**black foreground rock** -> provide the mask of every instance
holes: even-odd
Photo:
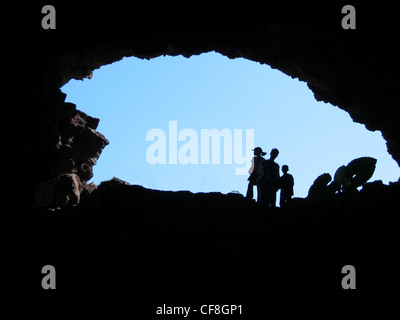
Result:
[[[61,210],[36,209],[30,216],[18,217],[9,214],[1,234],[7,238],[6,261],[12,261],[6,283],[12,288],[28,293],[33,301],[44,303],[68,303],[83,294],[87,303],[104,300],[109,307],[116,301],[125,307],[134,308],[136,313],[151,319],[156,307],[165,303],[174,305],[235,304],[246,306],[248,316],[257,314],[266,306],[274,307],[273,301],[288,302],[329,302],[341,307],[345,304],[363,302],[395,294],[400,283],[400,264],[398,248],[400,218],[396,208],[400,187],[397,183],[387,186],[379,182],[368,183],[358,194],[350,199],[343,199],[337,194],[333,202],[312,206],[304,199],[294,199],[287,208],[274,210],[263,208],[237,194],[175,192],[155,191],[114,179],[103,183],[90,193],[85,193],[78,206]],[[57,290],[43,290],[41,268],[45,265],[52,265],[56,268]],[[354,265],[356,272],[356,290],[343,290],[341,283],[344,276],[341,271],[345,265]]]

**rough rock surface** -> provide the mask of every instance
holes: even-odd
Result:
[[[71,310],[83,312],[74,302],[82,296],[84,308],[92,314],[100,314],[108,305],[112,312],[134,312],[137,317],[151,320],[157,306],[167,305],[199,307],[204,304],[241,304],[246,311],[245,319],[256,319],[267,311],[271,314],[277,307],[279,312],[311,313],[322,302],[342,314],[348,305],[359,314],[364,314],[366,301],[373,301],[373,306],[380,306],[380,298],[396,295],[400,283],[398,251],[400,218],[395,207],[400,191],[399,183],[386,186],[379,182],[369,183],[357,194],[346,199],[340,194],[333,199],[313,205],[302,199],[295,199],[286,209],[265,209],[237,194],[174,192],[151,190],[116,179],[101,183],[91,194],[86,193],[78,205],[57,213],[40,209],[35,210],[28,217],[2,231],[2,235],[12,240],[13,249],[7,257],[13,262],[13,277],[7,277],[2,285],[4,289],[9,282],[10,288],[22,288],[31,301],[41,301],[59,312],[54,302],[67,304]],[[45,264],[54,265],[57,271],[57,289],[53,292],[40,290],[41,268]],[[356,267],[356,290],[344,290],[340,284],[344,276],[341,271],[346,264]],[[281,304],[293,306],[301,304],[304,309],[281,309]]]

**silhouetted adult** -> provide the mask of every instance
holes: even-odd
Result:
[[[282,168],[283,175],[280,177],[279,182],[279,186],[281,190],[280,197],[280,207],[284,207],[287,203],[292,197],[294,193],[293,191],[294,181],[292,174],[288,174],[289,168],[287,165],[283,165]]]
[[[262,157],[267,154],[265,153],[267,152],[263,152],[261,147],[255,147],[257,148],[253,149],[254,152],[254,156],[252,160],[252,165],[250,169],[249,168],[249,173],[250,175],[248,179],[249,182],[247,191],[246,196],[246,198],[253,199],[253,187],[258,184],[257,183],[257,179],[261,176],[262,172],[262,163],[266,160]],[[260,196],[261,195],[257,194],[257,201],[259,201]]]
[[[262,164],[262,168],[263,174],[258,178],[257,182],[258,192],[260,196],[259,201],[262,204],[272,207],[276,208],[276,193],[278,189],[279,177],[279,165],[274,161],[277,157],[279,153],[278,149],[275,148],[271,150],[270,159],[266,160]]]

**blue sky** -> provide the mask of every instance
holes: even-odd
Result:
[[[92,79],[69,81],[61,90],[67,94],[66,101],[75,103],[78,109],[101,119],[97,130],[106,136],[110,143],[103,151],[94,169],[93,181],[97,184],[114,176],[133,184],[138,184],[148,188],[164,190],[189,190],[193,192],[203,192],[216,191],[226,193],[236,190],[245,195],[248,175],[235,175],[235,168],[244,166],[237,163],[225,164],[221,145],[221,164],[201,164],[201,129],[228,129],[233,135],[234,129],[242,129],[243,146],[241,152],[245,155],[245,129],[254,130],[254,144],[268,152],[273,148],[278,148],[280,153],[276,161],[280,166],[287,164],[295,180],[295,196],[306,197],[309,188],[317,176],[326,172],[333,175],[338,167],[358,157],[369,156],[378,159],[376,170],[371,180],[397,181],[400,175],[400,168],[387,152],[385,141],[379,131],[369,132],[363,125],[355,123],[345,111],[331,105],[316,101],[306,84],[264,65],[241,58],[232,60],[213,52],[189,58],[168,56],[147,60],[127,58],[93,71]],[[199,164],[169,164],[169,121],[176,121],[178,134],[185,128],[198,136]],[[166,135],[167,164],[150,164],[146,156],[146,150],[158,140],[146,141],[146,135],[153,129],[162,130]],[[191,139],[175,142],[178,150]]]

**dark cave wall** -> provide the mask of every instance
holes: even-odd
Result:
[[[117,179],[102,183],[90,193],[92,186],[88,184],[93,165],[108,142],[96,129],[99,120],[80,112],[72,103],[65,103],[65,96],[59,89],[68,79],[88,76],[94,69],[127,56],[150,58],[164,54],[189,56],[214,50],[232,58],[240,56],[269,65],[308,83],[317,99],[330,102],[349,112],[354,120],[362,122],[370,129],[381,129],[388,142],[389,150],[399,163],[398,86],[397,28],[391,23],[383,2],[357,5],[357,31],[346,32],[340,28],[340,4],[329,7],[307,6],[304,1],[293,7],[286,3],[273,7],[268,3],[247,13],[241,5],[239,12],[221,15],[214,12],[196,19],[180,9],[176,15],[163,14],[155,17],[156,6],[145,11],[118,6],[116,2],[95,5],[88,8],[70,2],[57,6],[57,30],[47,32],[40,28],[40,6],[36,3],[3,5],[4,14],[13,20],[1,19],[3,34],[2,95],[1,155],[2,199],[8,208],[2,210],[2,249],[5,297],[19,304],[39,306],[41,316],[44,309],[83,311],[70,303],[72,297],[78,302],[80,293],[91,317],[96,311],[104,315],[104,306],[109,306],[113,313],[122,309],[125,299],[129,314],[144,314],[143,319],[149,319],[154,306],[175,301],[180,306],[183,300],[193,303],[244,303],[245,318],[257,318],[267,312],[265,306],[302,304],[308,315],[317,303],[332,302],[331,310],[349,314],[342,304],[347,302],[357,314],[371,311],[365,305],[381,307],[378,301],[381,296],[387,310],[389,297],[396,296],[400,282],[398,248],[398,204],[399,184],[386,186],[378,182],[366,184],[359,193],[335,196],[326,203],[311,205],[305,199],[295,199],[292,206],[276,211],[258,206],[235,194],[175,192],[163,192],[129,185]],[[59,179],[60,193],[56,204],[64,209],[59,211],[31,209],[36,182]],[[357,269],[357,290],[343,290],[341,268],[349,263]],[[43,265],[53,265],[57,271],[57,290],[42,290]],[[298,318],[300,308],[289,308]],[[23,308],[30,314],[37,308]]]
[[[398,99],[396,89],[399,82],[395,77],[400,68],[397,59],[397,49],[391,33],[396,34],[396,30],[386,23],[384,27],[366,4],[357,7],[359,28],[355,30],[343,30],[340,25],[341,18],[340,5],[324,7],[318,6],[297,6],[287,10],[275,9],[252,19],[225,21],[185,21],[180,25],[179,21],[160,23],[160,29],[154,25],[147,25],[127,39],[118,34],[119,30],[111,31],[101,40],[108,45],[91,49],[85,48],[79,59],[63,54],[59,59],[57,67],[63,75],[63,83],[72,78],[82,78],[99,66],[118,60],[125,56],[136,56],[142,58],[150,58],[162,55],[183,55],[187,57],[214,50],[223,54],[230,58],[242,57],[265,64],[282,71],[290,76],[307,82],[316,99],[328,102],[349,112],[354,121],[362,123],[370,130],[381,130],[388,143],[388,151],[396,161],[400,161],[399,138],[397,131],[397,122],[399,118]],[[386,15],[385,20],[391,20]]]
[[[357,30],[345,30],[341,29],[341,4],[329,5],[309,5],[303,3],[292,6],[275,4],[262,11],[256,8],[241,8],[240,12],[217,14],[214,10],[203,16],[200,12],[166,14],[154,8],[142,14],[122,10],[117,6],[98,6],[78,9],[72,5],[57,5],[57,30],[42,30],[40,26],[40,13],[32,17],[31,12],[40,12],[40,6],[32,4],[24,8],[20,28],[6,35],[4,41],[10,44],[6,53],[5,75],[8,80],[4,88],[4,117],[7,121],[3,128],[4,146],[7,156],[4,160],[5,176],[11,184],[10,196],[18,190],[25,195],[25,202],[29,207],[35,183],[64,174],[76,175],[82,190],[91,175],[92,167],[108,142],[96,129],[98,120],[75,109],[73,105],[64,102],[65,98],[59,88],[71,78],[80,79],[89,76],[94,69],[121,59],[126,56],[134,56],[147,59],[163,55],[182,55],[186,57],[214,50],[230,58],[242,57],[267,64],[307,83],[317,99],[333,104],[348,112],[355,121],[365,124],[369,130],[381,130],[387,142],[388,150],[395,160],[400,163],[399,103],[398,82],[396,76],[400,70],[397,54],[397,31],[395,13],[386,11],[384,15],[377,15],[373,4],[354,4],[357,9]],[[25,45],[35,38],[35,44],[27,49]]]

